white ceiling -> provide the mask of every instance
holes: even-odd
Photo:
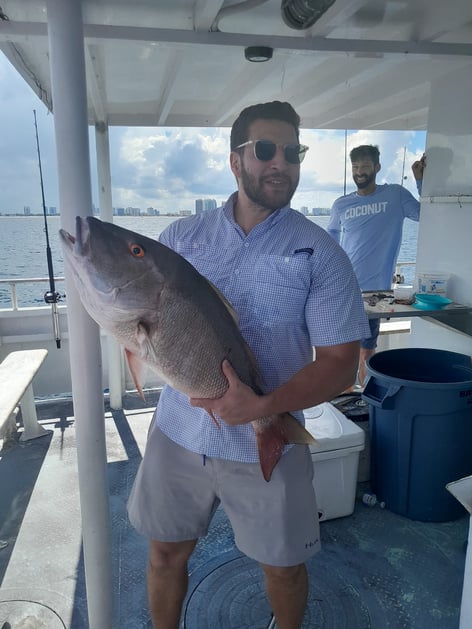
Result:
[[[276,99],[290,101],[301,116],[303,127],[310,128],[363,129],[426,129],[431,80],[458,68],[472,65],[472,0],[337,0],[310,29],[296,30],[287,26],[281,16],[281,0],[248,0],[236,3],[209,0],[82,0],[83,9],[89,116],[90,124],[105,120],[109,125],[174,126],[229,126],[242,108],[249,104]],[[7,19],[0,20],[0,48],[40,98],[51,108],[51,91],[49,71],[46,0],[0,0],[1,11]],[[250,63],[244,59],[244,48],[249,45],[265,45],[274,48],[273,58],[265,63]],[[294,0],[306,4],[316,0]]]

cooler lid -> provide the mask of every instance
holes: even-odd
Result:
[[[310,450],[314,453],[341,449],[354,446],[363,445],[365,438],[364,431],[352,421],[347,418],[330,403],[326,402],[317,406],[306,409],[303,411],[305,418],[305,427],[313,436],[317,441],[316,445],[310,446]]]

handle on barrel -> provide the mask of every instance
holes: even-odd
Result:
[[[380,384],[372,377],[370,377],[362,393],[362,398],[374,406],[384,409],[390,410],[394,408],[394,404],[393,397],[399,392],[402,387],[401,385],[394,385],[384,386]]]

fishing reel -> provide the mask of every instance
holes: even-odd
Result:
[[[403,284],[405,281],[404,275],[403,275],[399,273],[395,273],[393,277],[393,283],[396,284]]]
[[[45,303],[50,304],[55,304],[62,300],[65,296],[66,295],[62,295],[56,291],[47,291],[44,295],[44,299]]]

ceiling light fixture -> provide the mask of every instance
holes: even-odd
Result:
[[[259,46],[251,46],[245,48],[244,53],[246,60],[253,62],[265,62],[271,59],[273,54],[273,50],[271,47]]]
[[[283,21],[291,28],[299,30],[308,29],[334,4],[335,0],[282,0],[281,9]]]

